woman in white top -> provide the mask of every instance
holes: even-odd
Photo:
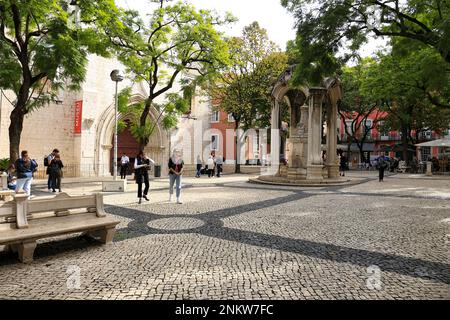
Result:
[[[215,168],[215,162],[213,157],[211,156],[210,156],[207,161],[208,171],[208,177],[210,178],[214,176]]]
[[[135,160],[134,166],[136,183],[138,184],[138,191],[139,205],[142,201],[142,197],[147,201],[149,201],[148,197],[147,197],[149,189],[149,179],[148,170],[155,162],[151,159],[146,157],[144,152],[140,151]],[[144,182],[145,186],[144,192],[142,192],[142,186]]]

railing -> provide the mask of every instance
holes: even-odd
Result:
[[[64,168],[62,169],[63,177],[67,178],[82,177],[92,177],[110,175],[110,165],[100,164],[94,165],[96,164],[64,164]],[[47,167],[43,166],[39,166],[37,172],[34,173],[34,179],[44,179],[48,177],[46,173]]]

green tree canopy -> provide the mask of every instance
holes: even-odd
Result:
[[[108,43],[104,30],[107,28],[112,30],[122,28],[122,24],[117,18],[119,11],[116,7],[113,0],[101,0],[97,1],[79,0],[73,6],[67,1],[45,0],[0,0],[0,89],[11,89],[17,97],[13,104],[14,108],[10,116],[11,122],[9,129],[10,149],[10,160],[13,161],[18,158],[20,142],[24,116],[31,111],[42,106],[55,99],[56,93],[63,88],[74,90],[79,88],[85,77],[88,53],[92,53],[108,57]]]
[[[190,97],[192,93],[192,88],[199,77],[206,77],[222,68],[229,63],[228,47],[223,35],[216,28],[234,21],[233,17],[228,14],[222,18],[211,11],[205,10],[198,10],[193,6],[185,2],[175,2],[164,0],[153,0],[154,10],[144,21],[136,11],[125,11],[124,18],[126,28],[109,32],[110,40],[116,47],[119,59],[125,66],[133,82],[144,82],[148,90],[148,96],[144,103],[137,105],[140,115],[133,131],[139,140],[142,149],[148,142],[150,137],[160,120],[167,128],[176,124],[175,119],[176,113],[185,112],[189,102],[182,103],[180,99]],[[154,100],[159,97],[164,97],[174,86],[178,80],[184,89],[184,95],[175,96],[171,94],[167,96],[167,103],[157,105]],[[159,110],[157,119],[152,119],[150,112],[152,106]]]
[[[325,76],[333,75],[347,61],[356,55],[358,50],[369,41],[370,37],[386,37],[390,39],[401,39],[410,44],[410,48],[421,44],[433,49],[448,63],[450,63],[450,6],[448,0],[431,0],[427,1],[419,0],[387,0],[383,1],[373,0],[332,0],[328,1],[314,0],[281,0],[281,4],[293,12],[297,20],[298,34],[295,44],[290,44],[297,49],[298,72],[296,76],[296,82],[309,81],[315,85]]]
[[[210,88],[211,95],[216,103],[216,108],[233,115],[235,122],[235,129],[265,128],[270,125],[271,103],[271,89],[278,76],[286,69],[288,58],[269,38],[266,30],[260,27],[256,21],[244,28],[242,37],[233,38],[229,40],[231,63],[228,69],[224,70],[220,75],[214,78],[213,84]],[[236,172],[239,172],[239,165],[236,160]],[[238,136],[236,143],[240,140]]]

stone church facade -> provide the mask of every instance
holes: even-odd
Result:
[[[58,101],[34,111],[27,115],[24,122],[24,127],[21,138],[20,150],[28,150],[29,154],[39,162],[40,169],[36,176],[44,178],[43,158],[55,148],[59,148],[65,167],[65,177],[107,176],[111,175],[114,125],[114,102],[115,84],[110,78],[110,72],[114,69],[124,69],[118,61],[111,59],[107,59],[96,56],[90,56],[86,79],[81,90],[77,92],[64,91],[59,94]],[[164,175],[169,155],[169,137],[167,132],[158,125],[145,150],[147,154],[162,166],[162,172]],[[11,92],[3,91],[3,95],[0,101],[0,158],[9,158],[9,143],[8,128],[10,124],[9,116],[12,110],[11,104],[8,100],[13,101],[14,97]],[[142,101],[148,95],[142,84],[134,84],[132,92],[132,102]],[[128,80],[119,83],[119,89],[132,85]],[[120,119],[126,120],[130,115],[119,115]],[[152,110],[153,119],[157,118],[156,110]],[[119,135],[119,153],[121,142],[121,135]],[[134,158],[135,154],[128,155]]]

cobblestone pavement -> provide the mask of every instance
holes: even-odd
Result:
[[[450,179],[420,179],[416,177],[394,176],[386,178],[384,183],[378,183],[371,174],[356,185],[343,187],[297,188],[248,184],[243,176],[206,180],[185,179],[189,186],[183,190],[183,205],[168,202],[167,183],[163,180],[153,183],[150,203],[136,204],[134,189],[122,195],[105,195],[106,211],[121,219],[113,244],[102,246],[79,237],[62,238],[57,241],[43,241],[38,246],[33,264],[21,264],[9,253],[0,253],[0,298],[65,299],[450,299]],[[65,189],[73,192],[85,192],[91,187],[86,184],[81,191],[76,185]],[[79,287],[72,282],[79,270]],[[98,185],[92,184],[91,189],[95,191]]]

